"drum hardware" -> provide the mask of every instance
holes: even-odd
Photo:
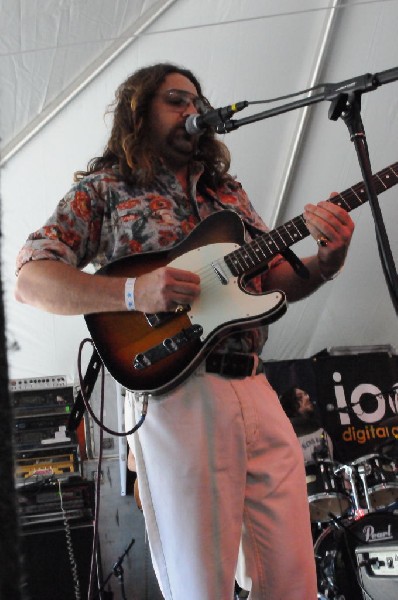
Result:
[[[352,514],[353,518],[357,518],[365,513],[360,506],[359,497],[355,479],[354,474],[354,468],[350,465],[341,465],[334,470],[336,475],[344,472],[344,479],[348,482],[350,491],[351,501]]]
[[[315,516],[317,520],[318,536],[314,545],[318,583],[318,600],[396,600],[398,585],[398,516],[393,507],[398,507],[398,478],[397,461],[385,455],[371,454],[359,458],[349,464],[334,464],[329,461],[317,461],[317,467],[306,468],[309,497],[311,517]],[[344,481],[344,497],[349,500],[350,511],[341,512],[335,504],[340,480]],[[333,487],[328,488],[326,494],[312,488],[316,483],[319,488],[318,471],[320,480],[324,483],[325,471]],[[311,504],[314,500],[316,510],[311,510]],[[334,493],[334,505],[329,502]],[[331,474],[329,469],[333,464],[333,469]]]
[[[391,460],[387,457],[376,454],[370,454],[359,458],[351,463],[355,470],[361,481],[361,491],[364,497],[364,502],[367,506],[371,506],[371,510],[380,509],[384,509],[398,500],[398,481],[395,461]]]
[[[358,466],[358,473],[361,480],[365,498],[366,506],[369,511],[372,511],[372,506],[369,494],[368,489],[366,478],[369,474],[369,468],[367,471],[367,465],[362,464]]]
[[[337,553],[337,544],[334,544],[334,539],[343,528],[339,523],[337,519],[334,519],[332,524],[328,526],[319,537],[314,547],[317,573],[318,587],[318,600],[326,600],[330,599],[337,600],[347,600],[337,585],[336,578],[336,571],[335,564]]]
[[[329,460],[322,459],[312,462],[306,464],[306,475],[307,489],[310,511],[310,517],[312,522],[325,523],[333,520],[333,517],[339,517],[345,514],[350,507],[351,501],[345,489],[340,477],[336,475],[336,464]]]

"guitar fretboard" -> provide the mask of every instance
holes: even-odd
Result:
[[[266,265],[271,258],[288,247],[310,235],[302,214],[271,231],[258,236],[252,241],[229,254],[223,258],[234,276],[240,276]],[[340,206],[348,212],[367,202],[364,182],[360,182],[328,200],[332,203]],[[373,175],[373,182],[378,195],[394,186],[398,183],[398,161]]]

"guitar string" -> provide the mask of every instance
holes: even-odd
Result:
[[[244,246],[226,255],[221,255],[213,259],[212,263],[204,266],[195,272],[201,279],[201,288],[207,288],[215,283],[221,283],[213,265],[222,264],[226,264],[226,258],[232,254],[236,255],[235,261],[243,272],[251,267],[254,267],[264,261],[271,259],[273,255],[277,254],[288,245],[281,232],[285,232],[292,242],[296,241],[285,226],[282,226],[273,232],[264,232],[264,236],[260,238],[256,238]],[[303,236],[296,224],[292,221],[304,221],[302,214],[291,221],[297,232],[295,235]],[[273,233],[279,236],[284,246],[280,247],[276,241],[271,238]],[[259,255],[260,251],[262,255],[259,261]],[[232,278],[236,277],[232,272]]]
[[[266,232],[260,238],[256,238],[244,246],[225,255],[219,256],[213,259],[212,263],[200,268],[196,273],[200,277],[202,290],[209,289],[215,284],[223,284],[217,274],[213,265],[220,263],[224,265],[228,256],[235,255],[235,260],[234,265],[238,264],[239,269],[243,268],[243,272],[252,266],[261,263],[263,259],[269,260],[289,245],[289,237],[292,244],[303,238],[308,232],[303,215],[299,215],[286,224],[279,227],[272,231]],[[364,195],[363,182],[358,183],[328,200],[337,203],[342,202],[349,211],[366,202],[366,198],[360,197]],[[394,164],[375,174],[374,178],[380,182],[383,187],[382,191],[388,189],[393,183],[389,181],[386,184],[383,178],[388,180],[391,174],[398,177],[394,170],[395,164]],[[272,236],[278,236],[282,241],[284,247],[280,247],[276,241]],[[298,226],[305,226],[305,230],[303,233]],[[292,234],[289,230],[289,226],[296,230]],[[233,278],[237,277],[227,267],[230,274],[231,273]],[[350,197],[354,200],[354,204],[350,204]],[[263,256],[259,262],[259,251]],[[299,235],[299,239],[295,238]]]

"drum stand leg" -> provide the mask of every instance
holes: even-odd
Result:
[[[358,472],[360,479],[361,479],[365,497],[366,504],[368,512],[373,512],[373,508],[371,502],[368,491],[368,488],[366,480],[366,476],[367,474],[365,465],[358,465]]]
[[[359,498],[356,483],[353,474],[353,470],[352,466],[348,465],[341,465],[335,470],[335,474],[340,473],[338,472],[344,471],[345,477],[348,481],[350,485],[353,504],[354,517],[361,515],[363,515],[364,509],[360,508],[359,502]],[[367,487],[365,487],[367,496],[368,496]]]

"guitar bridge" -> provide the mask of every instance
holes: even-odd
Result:
[[[164,339],[161,344],[159,344],[147,350],[146,352],[137,354],[134,358],[133,363],[133,367],[138,370],[142,370],[149,367],[176,352],[194,340],[200,338],[203,333],[203,327],[197,324],[182,330],[177,334],[171,337]]]

